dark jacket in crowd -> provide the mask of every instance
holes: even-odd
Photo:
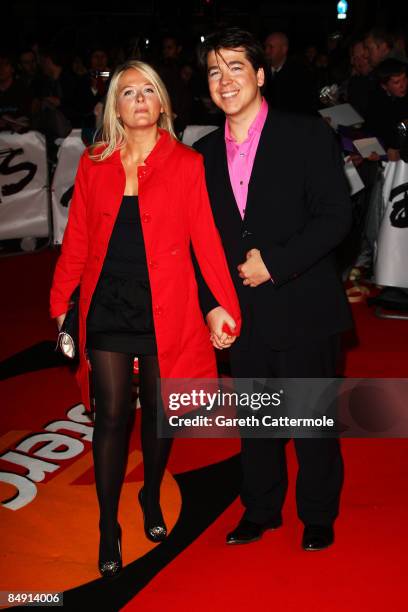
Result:
[[[64,69],[61,73],[58,79],[54,79],[48,78],[44,79],[41,98],[52,96],[58,97],[62,102],[58,108],[69,121],[73,127],[82,127],[82,113],[78,99],[79,78],[69,70]]]
[[[352,75],[348,81],[347,86],[347,100],[364,119],[366,119],[371,97],[375,91],[377,86],[375,79],[370,75],[365,76],[361,75]]]
[[[174,121],[174,125],[176,132],[183,131],[190,122],[192,102],[192,96],[190,91],[186,84],[181,77],[180,72],[180,64],[175,60],[169,60],[156,67],[166,87],[170,97],[173,112],[175,116]]]
[[[291,60],[287,60],[279,71],[273,74],[271,70],[267,72],[266,85],[264,93],[265,97],[272,107],[280,110],[307,113],[317,113],[318,105],[317,87],[312,74],[302,66]]]
[[[25,117],[30,118],[31,112],[32,97],[28,89],[19,80],[14,80],[10,87],[3,91],[0,90],[0,118],[7,116],[13,119],[17,119],[21,117]],[[4,129],[12,129],[12,126],[8,126]]]
[[[397,125],[401,120],[408,119],[408,94],[401,98],[390,96],[383,89],[378,86],[371,98],[367,113],[367,118],[366,123],[368,130],[380,139],[384,145],[386,149],[390,148],[399,149],[399,141],[397,129]]]

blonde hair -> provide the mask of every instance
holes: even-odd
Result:
[[[155,70],[148,64],[138,60],[129,60],[116,69],[111,80],[106,98],[103,119],[102,131],[100,140],[94,143],[90,149],[90,158],[96,161],[101,161],[113,154],[115,150],[123,148],[126,143],[126,133],[120,120],[117,116],[117,93],[119,80],[123,73],[130,69],[138,70],[142,75],[152,83],[158,95],[163,111],[160,115],[158,122],[159,127],[168,131],[173,138],[177,138],[173,128],[171,102],[165,86],[162,80]],[[105,146],[102,152],[96,154],[96,149]]]

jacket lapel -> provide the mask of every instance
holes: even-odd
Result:
[[[218,135],[218,140],[214,152],[215,184],[217,192],[221,195],[220,204],[223,208],[223,216],[227,216],[236,223],[242,224],[242,219],[234,195],[230,179],[224,134],[224,130],[220,128]]]
[[[274,112],[269,108],[267,117],[261,134],[256,153],[249,183],[246,207],[244,221],[248,220],[248,216],[252,213],[260,194],[259,193],[260,190],[265,191],[265,168],[268,174],[267,184],[273,184],[273,176],[270,174],[274,167],[277,167],[273,160],[279,153],[273,145],[274,140],[275,126],[276,122]]]

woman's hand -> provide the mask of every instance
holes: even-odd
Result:
[[[59,332],[65,319],[66,313],[63,314],[56,317],[57,327],[58,325],[58,330]]]
[[[221,350],[230,346],[235,341],[236,337],[228,334],[222,330],[225,323],[232,331],[237,326],[234,320],[225,309],[219,306],[210,311],[207,315],[206,319],[210,332],[210,338],[213,346]]]

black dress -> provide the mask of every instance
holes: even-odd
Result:
[[[105,261],[92,300],[87,319],[87,347],[102,350],[146,355],[157,354],[157,350],[154,332],[151,296],[145,251],[137,196],[123,196],[120,208],[109,243]]]

